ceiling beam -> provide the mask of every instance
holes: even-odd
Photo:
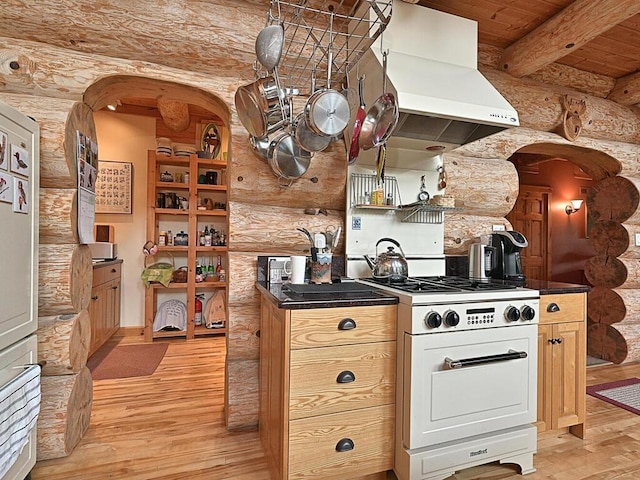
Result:
[[[516,77],[522,77],[530,74],[577,50],[607,30],[635,15],[640,13],[640,0],[576,0],[561,12],[510,46],[506,48],[500,62],[500,68]]]
[[[608,99],[624,105],[634,105],[640,103],[640,72],[635,73],[618,79],[614,87],[608,96]]]

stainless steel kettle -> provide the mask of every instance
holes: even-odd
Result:
[[[372,270],[372,276],[377,279],[387,280],[391,282],[404,282],[408,276],[408,265],[403,251],[400,245],[396,240],[389,238],[381,238],[376,244],[376,260],[371,260],[367,255],[363,256]],[[378,245],[383,242],[389,242],[396,246],[400,249],[400,253],[394,251],[394,247],[388,247],[386,252],[378,254]]]
[[[492,271],[495,266],[496,256],[496,248],[482,243],[474,243],[470,245],[469,252],[469,278],[472,280],[488,281]]]

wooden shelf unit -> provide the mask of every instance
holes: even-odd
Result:
[[[209,210],[198,209],[198,197],[203,196],[228,205],[227,185],[198,184],[198,177],[205,172],[212,170],[218,172],[218,182],[223,181],[222,171],[228,166],[226,161],[199,158],[195,155],[188,157],[176,157],[157,155],[155,151],[148,151],[147,229],[147,238],[158,243],[160,230],[169,230],[162,225],[179,225],[180,229],[173,232],[174,236],[181,230],[188,235],[188,245],[158,245],[157,261],[173,261],[176,268],[187,265],[187,282],[181,283],[172,282],[166,287],[158,283],[153,283],[145,290],[145,322],[144,333],[146,341],[151,341],[155,338],[180,337],[191,339],[197,336],[227,334],[228,319],[222,328],[205,328],[203,315],[203,326],[195,326],[195,294],[204,294],[203,312],[209,297],[219,290],[224,290],[225,309],[228,317],[227,273],[226,281],[195,282],[196,262],[200,257],[210,257],[214,264],[219,254],[222,258],[222,263],[226,272],[228,272],[227,245],[200,246],[198,236],[199,224],[206,225],[216,224],[216,229],[220,229],[223,220],[223,231],[228,232],[228,222],[227,209],[220,208]],[[159,296],[165,294],[169,298],[178,298],[187,304],[187,327],[185,331],[153,331],[153,324],[157,310],[161,303]],[[158,194],[172,192],[188,199],[188,209],[168,208],[158,208],[156,203]],[[189,173],[189,183],[159,181],[160,176],[163,171],[175,172]]]

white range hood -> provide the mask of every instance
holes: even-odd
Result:
[[[391,19],[385,31],[364,56],[358,66],[350,71],[350,83],[355,86],[359,75],[365,74],[365,101],[369,107],[382,92],[382,51],[388,51],[387,68],[387,90],[395,93],[400,112],[400,121],[387,145],[410,149],[436,148],[441,144],[445,151],[520,124],[517,112],[509,103],[477,69],[477,22],[398,0],[393,5]]]

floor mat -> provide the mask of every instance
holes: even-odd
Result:
[[[635,378],[628,379],[587,387],[587,393],[592,396],[612,404],[636,414],[640,414],[640,379]]]
[[[93,380],[100,380],[144,376],[151,375],[156,369],[164,356],[168,347],[168,343],[152,343],[148,344],[124,345],[113,346],[107,345],[100,348],[87,362],[87,366],[91,372]]]

